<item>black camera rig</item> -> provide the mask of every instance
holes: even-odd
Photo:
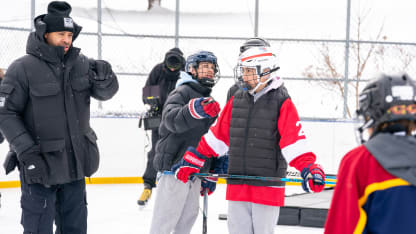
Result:
[[[162,110],[162,108],[160,98],[160,88],[159,84],[154,86],[145,86],[143,89],[143,103],[148,106],[150,106],[150,108],[145,112],[139,115],[139,129],[142,125],[142,121],[145,130],[151,130],[158,129],[159,126],[161,122]]]

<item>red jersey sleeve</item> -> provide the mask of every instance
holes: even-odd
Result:
[[[309,149],[305,135],[298,114],[297,109],[289,97],[283,103],[281,107],[278,122],[278,128],[281,138],[279,144],[283,155],[286,160],[290,166],[294,167],[300,171],[306,166],[310,164],[315,162],[316,158],[315,154]]]
[[[354,230],[359,218],[359,211],[358,200],[360,196],[357,178],[355,173],[356,172],[350,169],[356,167],[358,162],[357,158],[361,157],[364,150],[354,150],[353,152],[349,152],[342,160],[339,167],[336,187],[332,199],[326,222],[325,233],[341,234],[354,233]]]
[[[210,157],[214,156],[215,157],[223,155],[228,152],[229,144],[229,130],[231,118],[233,98],[232,96],[230,99],[222,110],[218,118],[210,128],[206,134],[202,137],[197,147],[197,151],[206,156]]]

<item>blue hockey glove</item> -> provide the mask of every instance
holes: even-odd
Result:
[[[214,173],[219,174],[227,174],[228,166],[228,158],[229,158],[227,154],[226,155],[215,158],[214,163]]]
[[[324,189],[325,179],[325,174],[322,168],[319,164],[310,164],[309,166],[304,168],[301,172],[301,176],[303,179],[302,183],[302,187],[306,192],[310,192],[311,190],[314,192],[320,192]]]
[[[212,177],[208,177],[206,178],[202,178],[201,181],[201,187],[200,192],[201,196],[205,196],[204,195],[206,189],[208,191],[208,195],[210,195],[214,192],[216,188],[217,178]]]

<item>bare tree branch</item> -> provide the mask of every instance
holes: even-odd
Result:
[[[355,77],[356,81],[348,84],[353,87],[353,88],[354,98],[356,108],[359,102],[358,97],[360,89],[360,82],[362,77],[370,63],[373,62],[376,68],[383,70],[381,66],[384,64],[384,59],[386,55],[386,49],[384,44],[370,44],[363,46],[364,44],[358,42],[350,44],[350,50],[352,55],[355,60]],[[319,61],[317,65],[311,65],[305,68],[303,74],[304,76],[312,79],[315,78],[329,77],[334,78],[343,78],[343,67],[339,66],[335,62],[339,55],[336,53],[331,53],[329,43],[323,42],[319,51],[319,56],[317,57]],[[399,56],[395,55],[402,63],[401,69],[404,70],[410,66],[415,56],[408,51],[399,46],[397,46],[388,49],[393,49]],[[366,18],[368,17],[369,11],[361,10],[360,11],[357,17],[354,21],[356,24],[356,40],[361,42]],[[344,86],[344,81],[340,80],[330,81],[319,81],[320,85],[330,90],[337,89],[341,97],[345,99]],[[378,32],[373,40],[377,41],[382,40],[387,40],[386,36],[382,36],[384,29],[384,22],[379,28]],[[351,119],[351,113],[350,108],[347,103],[347,116]]]

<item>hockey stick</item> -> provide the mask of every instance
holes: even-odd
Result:
[[[207,234],[207,223],[208,207],[208,191],[207,188],[204,192],[204,196],[203,211],[203,223],[202,232],[203,234]]]
[[[194,173],[193,176],[202,177],[211,177],[227,179],[247,179],[252,180],[273,181],[290,182],[297,183],[302,183],[303,179],[299,178],[290,178],[270,177],[257,176],[241,175],[223,174],[207,173]],[[334,181],[325,181],[325,184],[331,185],[335,185],[337,183]],[[164,171],[163,174],[168,175],[174,175],[174,172],[170,171]]]
[[[289,176],[297,177],[301,177],[300,172],[296,171],[287,171],[286,175]],[[335,180],[337,179],[336,175],[332,174],[325,174],[325,178],[327,179],[331,179]]]

